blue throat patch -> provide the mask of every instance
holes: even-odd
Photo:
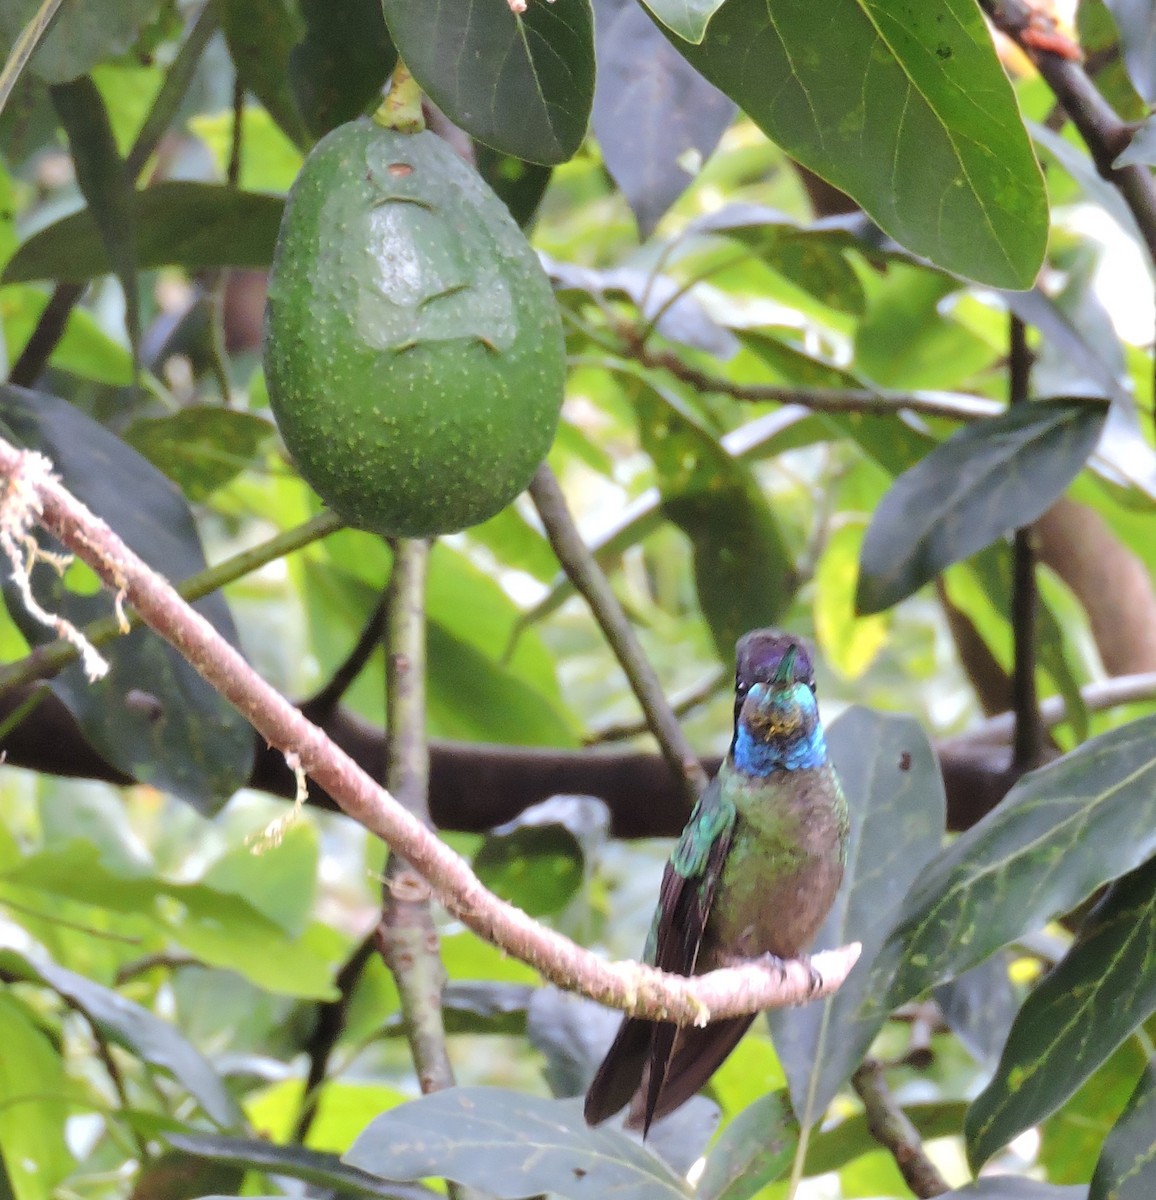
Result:
[[[760,738],[752,733],[746,722],[739,720],[733,750],[733,761],[738,771],[751,776],[766,776],[777,770],[793,771],[821,767],[827,760],[827,750],[821,723],[817,719],[811,731],[799,730],[795,736]],[[812,708],[816,703],[807,686],[799,683],[796,687],[806,692],[806,696],[784,698],[787,704],[801,704]]]

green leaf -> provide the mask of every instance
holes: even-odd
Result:
[[[70,83],[51,87],[52,100],[67,136],[78,185],[95,223],[109,261],[122,286],[126,308],[126,324],[131,344],[136,348],[140,339],[139,297],[132,179],[120,155],[101,94],[90,77],[84,76]]]
[[[61,1056],[37,1025],[24,1005],[11,995],[0,993],[0,1113],[0,1195],[4,1192],[5,1175],[14,1200],[50,1200],[55,1188],[74,1166],[63,1135],[68,1112],[67,1087]],[[6,962],[8,952],[0,952],[0,962]]]
[[[297,1179],[340,1194],[379,1197],[383,1200],[432,1200],[437,1195],[428,1188],[391,1182],[343,1163],[337,1155],[307,1149],[298,1145],[275,1145],[265,1140],[199,1133],[172,1132],[165,1135],[165,1140],[172,1146],[190,1155],[250,1170]]]
[[[799,1131],[786,1091],[770,1093],[747,1107],[727,1125],[708,1155],[696,1191],[696,1200],[747,1200],[767,1184],[781,1177],[790,1166],[798,1145]]]
[[[155,16],[158,0],[110,0],[95,6],[83,0],[63,0],[56,19],[30,61],[29,69],[48,83],[63,83],[83,75],[98,63],[122,54],[132,46],[146,22]],[[4,58],[19,34],[41,5],[40,0],[6,0],[0,7],[0,58]]]
[[[37,982],[54,990],[84,1014],[103,1036],[129,1050],[144,1061],[169,1073],[196,1099],[208,1116],[221,1126],[240,1125],[244,1118],[214,1068],[176,1028],[125,997],[55,964],[43,961],[35,963],[12,950],[0,951],[0,962],[5,970],[31,982]]]
[[[50,685],[80,724],[86,738],[108,763],[130,776],[171,793],[204,813],[216,811],[248,778],[255,749],[250,725],[172,648],[144,626],[104,647],[111,670],[103,679],[89,683],[78,662],[54,678]],[[176,583],[206,568],[206,563],[190,510],[168,480],[122,441],[59,397],[9,386],[0,388],[0,417],[21,444],[46,454],[67,488],[114,529],[136,553],[167,578]],[[32,571],[33,589],[43,606],[80,625],[111,613],[111,597],[104,592],[86,596],[72,590],[47,566]],[[220,594],[200,599],[194,606],[234,647],[238,639],[227,605]],[[10,614],[33,645],[53,640],[54,632],[33,619],[10,590],[6,590]]]
[[[589,0],[570,0],[563,4],[530,4],[520,16],[504,5],[462,0],[430,8],[402,0],[381,0],[387,26],[400,55],[423,90],[455,124],[486,145],[529,162],[555,164],[567,161],[578,149],[585,135],[594,94],[593,23]]]
[[[581,846],[574,834],[559,823],[516,825],[490,834],[473,860],[474,871],[485,885],[501,897],[535,917],[559,912],[576,894],[585,876],[585,861]]]
[[[926,867],[905,900],[900,917],[872,971],[875,1000],[887,1010],[968,969],[1013,940],[1068,911],[1103,884],[1131,870],[1156,854],[1156,718],[1149,716],[1091,740],[1055,762],[1024,777],[992,812],[959,838]]]
[[[1059,1108],[1156,1009],[1156,859],[1117,881],[1085,920],[1070,951],[1026,999],[1012,1027],[994,1078],[972,1104],[966,1123],[969,1157],[976,1168],[1020,1133]]]
[[[83,378],[118,387],[129,385],[133,379],[132,357],[124,345],[113,340],[87,309],[75,306],[69,314],[63,336],[49,360],[50,366]],[[49,300],[49,293],[40,287],[16,285],[4,287],[0,313],[3,323],[3,336],[13,361],[27,343],[40,320]]]
[[[383,1178],[414,1180],[435,1176],[483,1189],[502,1200],[514,1200],[547,1192],[574,1200],[613,1194],[619,1200],[684,1200],[692,1194],[686,1184],[640,1144],[616,1129],[586,1127],[577,1100],[550,1100],[491,1087],[456,1087],[432,1093],[381,1115],[359,1136],[343,1160]]]
[[[217,267],[269,267],[283,208],[283,198],[239,191],[220,185],[170,180],[134,193],[134,214],[137,233],[138,268],[146,270],[174,264],[190,270]],[[6,265],[0,282],[9,283],[44,279],[81,284],[112,269],[91,212],[86,209],[53,223],[24,242]]]
[[[269,421],[254,414],[205,405],[196,405],[162,417],[137,418],[124,432],[125,441],[177,484],[192,503],[202,501],[254,463],[259,451],[275,436],[275,428]]]
[[[289,80],[290,53],[303,32],[297,6],[288,4],[285,0],[213,0],[215,10],[225,36],[240,82],[257,97],[287,135],[300,146],[308,148],[312,138],[291,91]]]
[[[830,726],[827,743],[847,797],[851,831],[843,884],[816,944],[829,947],[859,940],[863,945],[862,957],[843,986],[832,997],[797,1008],[775,1010],[768,1014],[774,1042],[788,1079],[795,1111],[804,1127],[816,1125],[842,1083],[849,1077],[887,1015],[867,1003],[873,981],[871,967],[911,884],[941,845],[947,805],[934,751],[917,720],[853,707]]]
[[[693,546],[695,581],[699,602],[721,660],[730,662],[736,639],[749,629],[776,624],[791,605],[799,580],[775,516],[749,468],[733,459],[713,434],[677,400],[638,380],[633,398],[639,415],[643,445],[657,467],[664,514],[688,536]]]
[[[1002,415],[967,426],[948,439],[898,479],[876,509],[863,544],[857,604],[860,613],[880,612],[906,598],[953,563],[967,558],[1008,533],[1037,519],[1065,490],[1080,471],[1100,436],[1108,412],[1105,404],[1082,399],[1058,398],[1013,406]]]
[[[380,0],[344,0],[336,5],[330,0],[301,0],[300,9],[306,26],[304,39],[289,52],[288,79],[296,104],[313,136],[319,138],[339,125],[357,117],[373,102],[393,69],[397,56],[384,22]]]
[[[1106,1140],[1090,1186],[1088,1200],[1148,1200],[1156,1191],[1156,1071],[1151,1064],[1142,1077],[1130,1099],[1126,1110]]]
[[[695,45],[701,43],[709,22],[717,10],[722,6],[723,0],[644,0],[646,5],[658,20],[680,38]]]
[[[882,0],[834,0],[818,6],[810,0],[728,0],[711,21],[701,46],[674,43],[697,69],[725,92],[788,154],[852,196],[884,230],[910,249],[954,273],[997,287],[1029,287],[1042,261],[1048,225],[1046,192],[1009,82],[998,61],[978,7],[969,0],[937,0],[900,10]]]

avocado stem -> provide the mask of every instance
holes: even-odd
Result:
[[[389,89],[383,101],[372,117],[382,127],[406,133],[418,133],[426,127],[421,105],[421,89],[399,57],[391,78]]]

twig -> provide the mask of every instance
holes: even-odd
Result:
[[[1014,662],[1012,682],[1013,706],[1016,720],[1012,763],[1013,769],[1024,772],[1040,765],[1045,745],[1045,733],[1039,710],[1039,701],[1036,682],[1036,634],[1038,605],[1035,555],[1031,526],[1017,528],[1014,535],[1011,616],[1014,646]],[[1027,343],[1026,328],[1022,320],[1014,314],[1009,314],[1009,404],[1014,405],[1028,402],[1032,354]]]
[[[665,759],[684,785],[689,798],[693,801],[706,786],[707,778],[699,759],[685,737],[677,720],[630,624],[606,578],[577,530],[556,478],[548,465],[543,462],[532,480],[529,490],[556,556],[577,590],[583,595],[626,676]]]
[[[803,960],[747,964],[692,978],[670,975],[636,962],[607,963],[489,892],[460,857],[413,816],[271,686],[265,683],[229,643],[45,469],[43,458],[0,439],[0,474],[22,484],[8,489],[8,496],[33,493],[40,509],[39,523],[92,567],[108,586],[123,592],[142,618],[183,655],[212,686],[239,710],[272,747],[296,755],[303,767],[351,818],[382,839],[414,866],[448,910],[478,935],[538,970],[547,980],[633,1014],[684,1025],[804,1002],[836,990],[857,960],[861,949],[858,943]],[[7,505],[0,509],[0,525],[15,518]]]
[[[887,1086],[881,1065],[873,1059],[865,1059],[852,1076],[853,1087],[863,1101],[869,1130],[875,1139],[890,1152],[905,1181],[917,1197],[926,1199],[942,1195],[950,1189],[939,1171],[926,1155],[918,1131],[894,1099]]]
[[[342,698],[364,669],[381,642],[385,629],[387,598],[384,594],[370,615],[349,655],[338,667],[324,686],[300,707],[313,720],[321,724],[334,712]]]
[[[680,718],[707,701],[729,680],[731,674],[724,668],[718,667],[700,681],[669,701],[672,714]],[[644,717],[639,720],[606,725],[591,732],[584,740],[584,744],[589,746],[606,744],[629,739],[647,733],[650,727]]]
[[[402,539],[394,544],[394,563],[388,591],[386,647],[388,752],[386,767],[386,787],[412,815],[428,825],[429,752],[426,736],[426,651],[425,593],[429,545],[426,541]],[[423,1094],[452,1086],[455,1079],[447,1052],[441,1000],[446,978],[430,907],[428,885],[400,855],[391,853],[386,867],[378,942],[384,960],[397,983],[403,1024]]]
[[[326,511],[304,523],[187,578],[177,588],[178,595],[191,603],[251,573],[344,527],[343,521],[333,513]],[[70,642],[60,639],[38,647],[22,659],[0,669],[0,694],[23,684],[53,677],[77,659],[79,652]],[[115,614],[90,623],[80,631],[92,646],[100,646],[125,632]],[[129,620],[130,630],[140,625],[140,618],[134,615]]]
[[[362,940],[335,976],[334,985],[338,993],[337,998],[319,1004],[313,1033],[304,1047],[309,1063],[301,1105],[292,1139],[299,1144],[304,1142],[317,1114],[320,1089],[326,1078],[333,1051],[346,1025],[349,1005],[357,985],[376,951],[377,924]]]
[[[1156,181],[1148,167],[1136,164],[1117,168],[1112,165],[1116,158],[1129,144],[1134,134],[1134,127],[1124,122],[1099,92],[1082,64],[1066,55],[1042,48],[1032,35],[1032,30],[1038,28],[1038,15],[1025,0],[980,0],[981,7],[1000,31],[1011,37],[1031,59],[1078,129],[1100,174],[1118,189],[1135,218],[1152,260],[1156,263]]]

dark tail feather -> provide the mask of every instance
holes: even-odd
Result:
[[[668,1024],[657,1025],[654,1034],[654,1053],[650,1059],[643,1104],[633,1106],[628,1123],[634,1127],[642,1126],[645,1135],[653,1121],[668,1115],[697,1093],[734,1049],[753,1021],[753,1014],[710,1023],[704,1028],[686,1027],[680,1029]]]
[[[587,1124],[595,1125],[613,1115],[626,1105],[639,1087],[650,1053],[653,1022],[636,1018],[625,1018],[622,1023],[586,1094],[584,1113]]]

